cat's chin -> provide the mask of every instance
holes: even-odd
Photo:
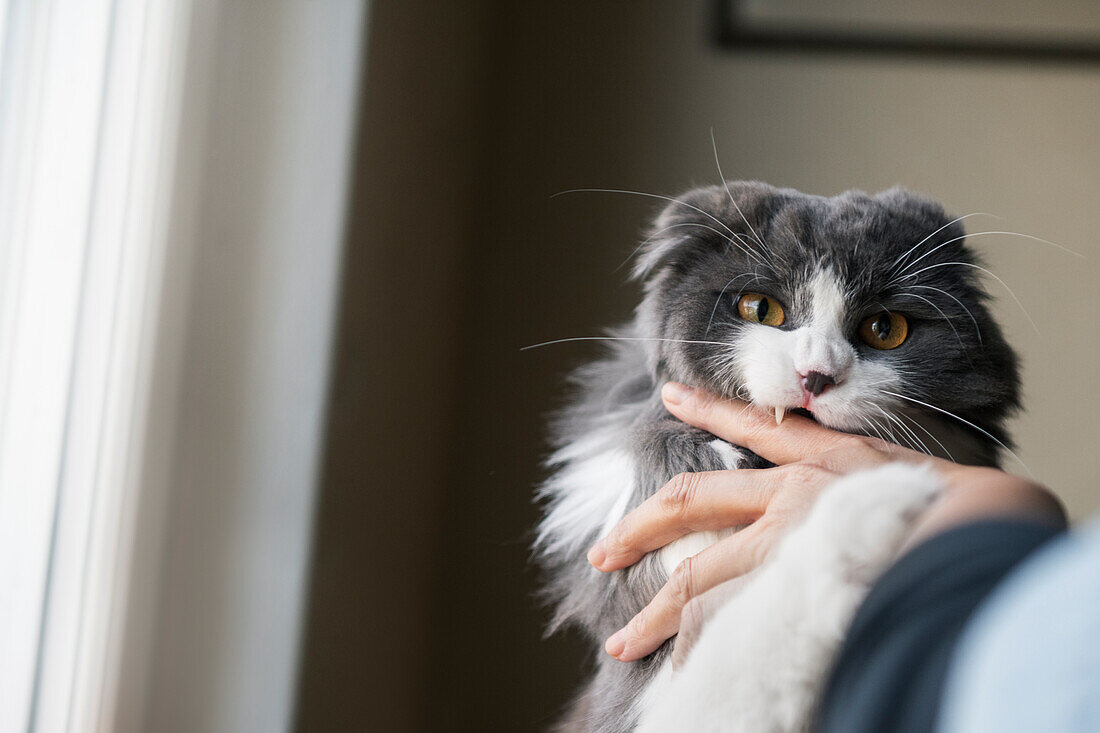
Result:
[[[828,416],[822,416],[816,415],[808,409],[799,407],[797,408],[789,408],[785,411],[788,416],[795,415],[803,417],[830,429],[845,432],[858,432],[858,425],[849,424],[847,421],[842,421],[830,420]]]
[[[858,420],[854,420],[844,417],[837,417],[824,413],[815,414],[811,413],[807,417],[829,429],[849,433],[860,433],[861,429],[861,424]],[[797,410],[797,415],[808,411]],[[789,412],[795,413],[796,411],[793,410]]]
[[[789,415],[798,415],[809,419],[829,429],[844,432],[861,434],[862,422],[845,414],[836,415],[827,410],[820,410],[816,413],[804,408],[790,408],[785,412]]]

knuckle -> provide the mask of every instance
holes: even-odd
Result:
[[[898,447],[878,437],[864,436],[851,436],[845,443],[834,451],[836,465],[841,466],[851,465],[853,458],[859,465],[868,464],[874,464],[890,456]]]
[[[608,555],[616,554],[633,547],[637,544],[637,537],[635,531],[628,523],[615,529],[607,539],[606,548]]]
[[[799,463],[788,464],[785,468],[786,477],[787,481],[801,487],[814,485],[821,480],[821,469],[816,465],[804,462],[797,462]]]
[[[902,446],[883,439],[876,438],[872,438],[869,444],[870,448],[874,451],[877,457],[892,457],[905,450]]]
[[[690,557],[685,559],[677,566],[669,580],[668,586],[671,596],[681,608],[693,598],[694,572],[694,558]]]
[[[648,607],[640,611],[627,626],[626,635],[626,642],[628,646],[635,645],[647,637],[650,625],[650,617]]]
[[[858,453],[879,452],[885,448],[886,444],[882,439],[870,436],[856,435],[851,435],[845,439],[845,447]]]
[[[682,519],[690,510],[694,502],[700,481],[698,474],[685,472],[678,474],[663,487],[660,493],[660,504],[665,513]]]

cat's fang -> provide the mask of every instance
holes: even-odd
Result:
[[[775,419],[777,425],[781,424],[783,420],[785,415],[786,409],[785,407],[777,406],[775,409]]]

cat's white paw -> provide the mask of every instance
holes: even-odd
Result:
[[[844,631],[869,585],[893,558],[915,518],[928,506],[943,484],[929,468],[905,464],[891,464],[842,478],[825,490],[802,525],[790,532],[752,582],[724,606],[704,628],[686,664],[678,673],[660,675],[644,699],[646,706],[638,730],[644,733],[691,730],[700,731],[786,732],[806,729],[817,693]]]
[[[777,556],[795,555],[795,562],[812,562],[828,575],[857,573],[853,580],[870,583],[893,557],[915,518],[925,509],[942,487],[942,482],[929,466],[904,463],[890,463],[874,469],[855,472],[835,481],[818,499],[804,524],[778,548]]]

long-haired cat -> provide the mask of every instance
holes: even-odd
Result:
[[[645,294],[633,320],[610,334],[606,356],[575,373],[576,396],[553,426],[552,474],[540,490],[547,510],[535,546],[555,609],[551,629],[570,624],[583,631],[595,646],[596,670],[560,725],[567,731],[663,730],[799,730],[806,726],[818,686],[855,606],[878,570],[892,558],[908,524],[937,488],[935,476],[925,469],[893,467],[844,479],[824,493],[803,526],[788,537],[743,592],[708,623],[684,669],[672,674],[668,662],[672,641],[639,662],[621,663],[602,653],[603,641],[645,607],[682,561],[720,538],[721,533],[690,534],[622,571],[601,574],[585,561],[588,548],[631,510],[680,472],[768,467],[766,460],[670,417],[659,398],[663,382],[675,380],[748,401],[780,418],[795,410],[833,429],[877,436],[964,463],[994,465],[1006,443],[1005,420],[1018,404],[1017,360],[989,313],[975,255],[966,244],[962,224],[929,199],[895,188],[872,196],[854,190],[829,199],[747,181],[689,191],[666,206],[639,250],[634,273]]]

